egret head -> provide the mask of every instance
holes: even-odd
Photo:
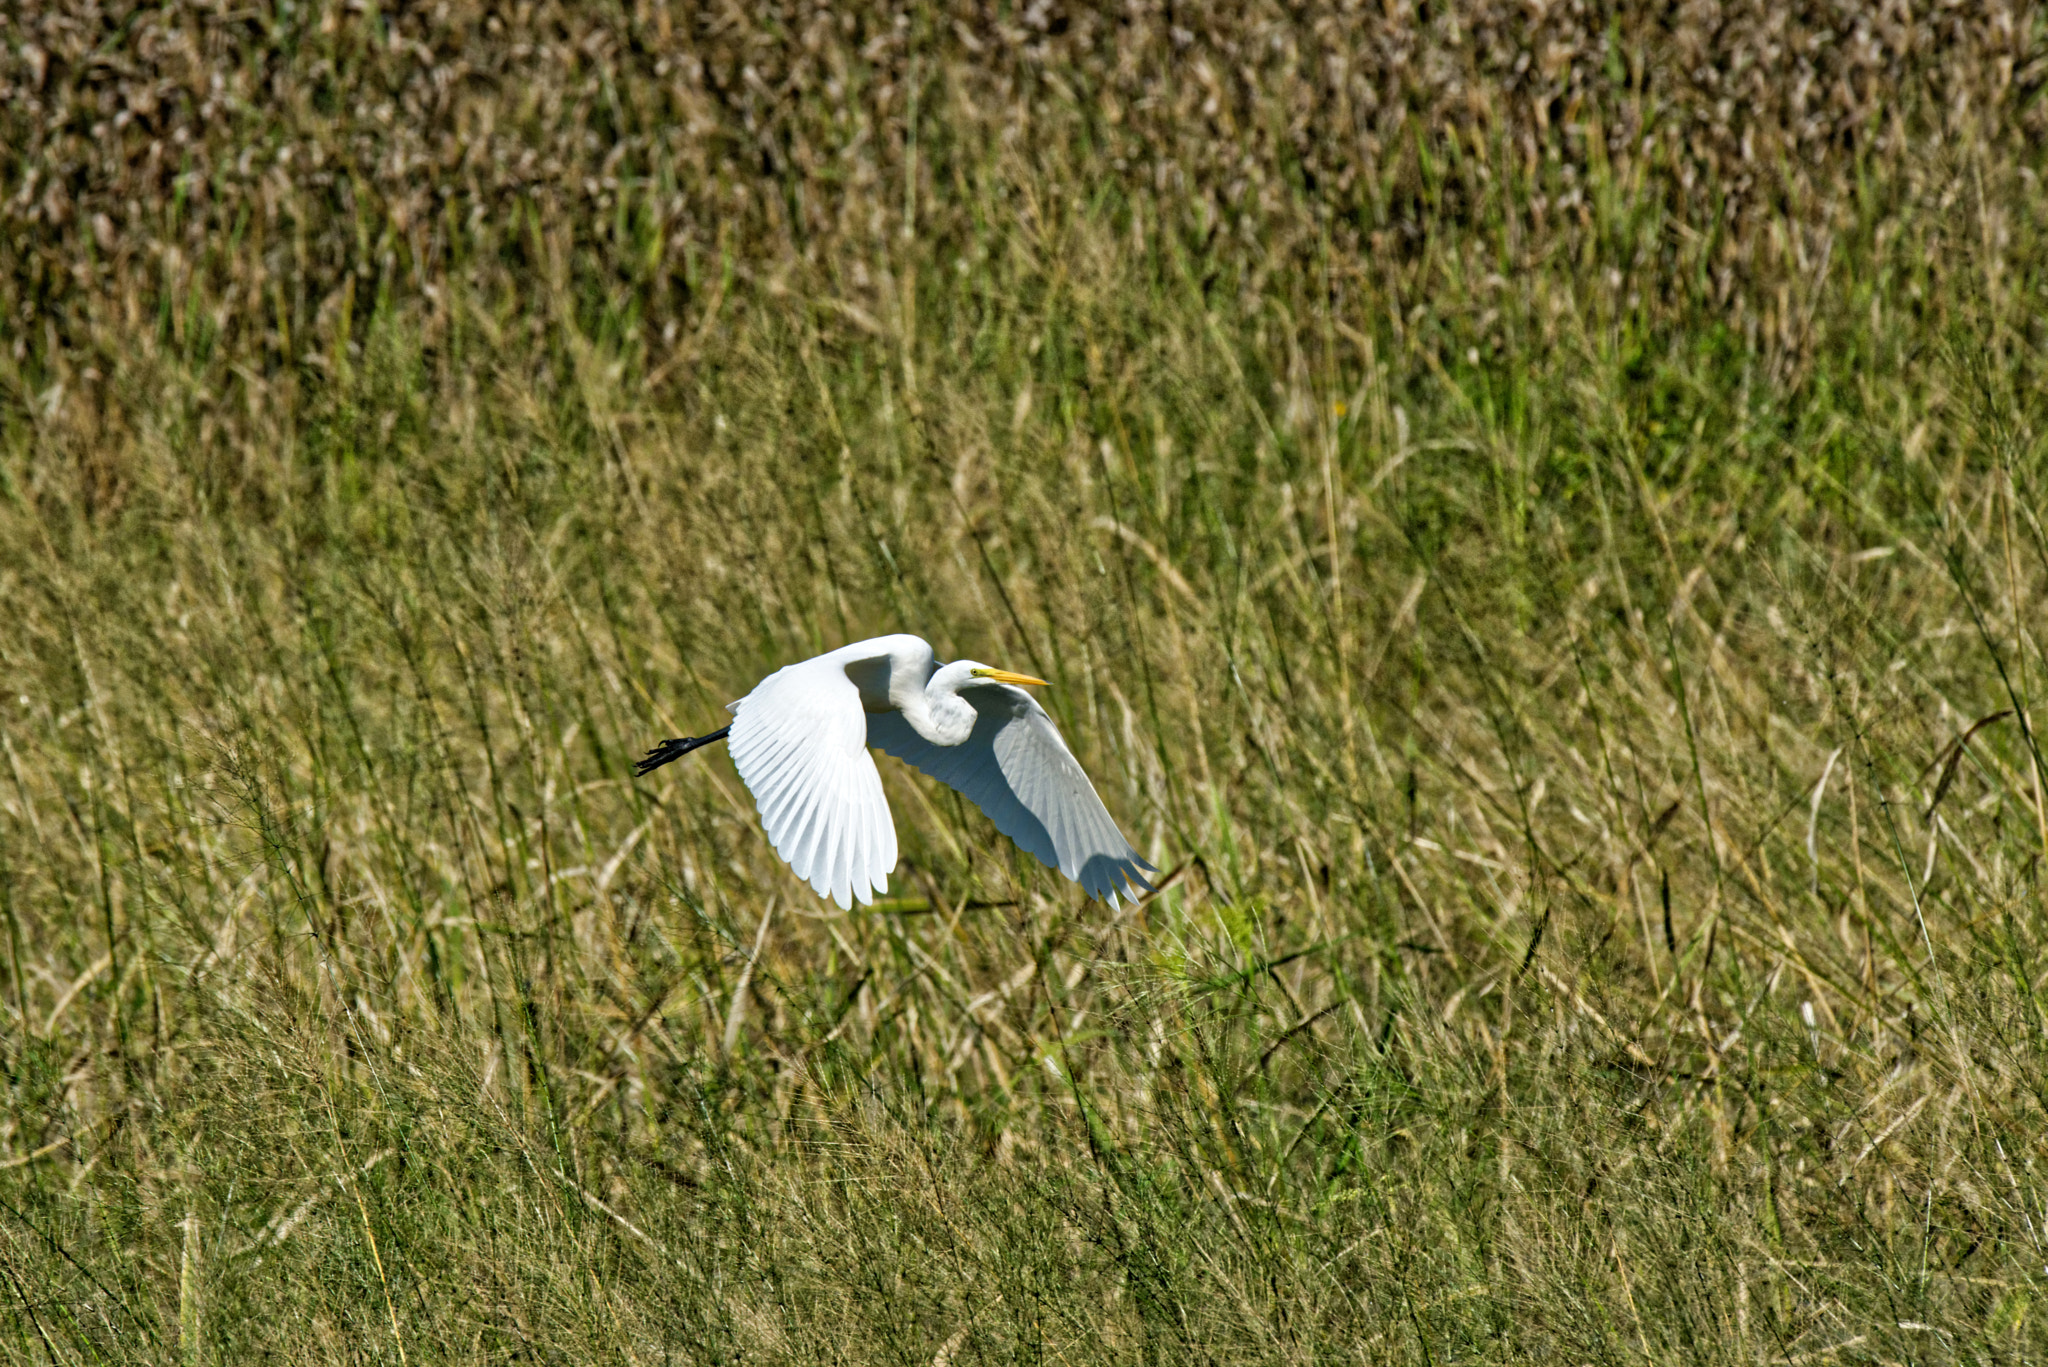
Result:
[[[1049,686],[1048,681],[1024,674],[977,664],[970,669],[970,675],[972,679],[1005,684],[1035,686]]]
[[[942,666],[932,675],[928,687],[935,694],[953,695],[964,689],[995,683],[1042,686],[1047,682],[1036,677],[994,667],[970,660],[959,660]]]

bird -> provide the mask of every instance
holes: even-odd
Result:
[[[931,645],[914,634],[893,634],[853,643],[776,670],[727,708],[735,720],[709,735],[663,739],[634,764],[636,778],[724,738],[772,846],[800,879],[844,910],[882,894],[899,857],[895,827],[870,748],[883,751],[962,793],[1017,845],[1112,907],[1152,889],[1144,874],[1158,872],[1125,838],[1052,720],[1026,688],[1048,681],[970,660],[941,663]]]

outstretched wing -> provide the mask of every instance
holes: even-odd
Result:
[[[979,716],[968,740],[957,746],[937,746],[920,737],[898,712],[877,713],[867,716],[867,743],[947,784],[975,803],[1002,833],[1040,861],[1080,884],[1089,895],[1112,903],[1152,887],[1142,874],[1155,870],[1124,837],[1048,715],[1024,689],[1004,684],[986,684],[962,690],[960,696],[975,707]]]
[[[867,724],[859,693],[837,653],[782,668],[762,681],[747,697],[734,704],[729,746],[739,774],[754,797],[771,845],[799,877],[844,909],[856,900],[866,905],[885,885],[899,857],[893,821],[867,741]]]

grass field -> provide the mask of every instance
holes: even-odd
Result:
[[[929,7],[881,17],[792,6],[123,8],[70,0],[0,15],[0,1282],[0,1357],[26,1363],[2029,1362],[2048,1354],[2048,856],[2042,606],[2048,583],[2048,23],[1991,5],[1146,9]],[[841,914],[774,859],[722,747],[633,781],[630,760],[659,737],[704,731],[768,669],[845,641],[893,630],[1056,682],[1044,699],[1125,829],[1166,875],[1144,903],[1111,911],[1024,858],[948,790],[883,761],[904,855],[885,903]]]

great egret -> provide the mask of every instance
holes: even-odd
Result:
[[[753,796],[772,846],[800,878],[845,909],[882,891],[898,857],[893,821],[869,747],[885,751],[962,793],[1024,850],[1110,904],[1151,887],[1142,872],[1157,870],[1128,843],[1044,709],[1020,685],[1042,685],[1046,681],[967,660],[941,665],[927,641],[899,633],[858,642],[775,671],[729,708],[735,721],[708,736],[665,739],[635,764],[636,777],[728,735],[735,766]]]

